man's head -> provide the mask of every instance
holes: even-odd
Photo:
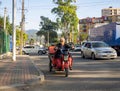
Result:
[[[61,38],[60,39],[60,43],[63,43],[61,44],[65,43],[65,39],[63,37]]]

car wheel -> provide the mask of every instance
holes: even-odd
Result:
[[[81,52],[81,57],[84,58],[85,58],[84,54],[85,53]]]
[[[46,51],[44,49],[42,53],[45,54],[46,54]]]
[[[92,53],[91,56],[91,57],[94,61],[96,58],[94,53]]]
[[[38,54],[41,55],[42,55],[42,51],[38,51]]]

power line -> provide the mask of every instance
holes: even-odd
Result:
[[[112,0],[108,0],[110,1],[106,1],[102,2],[104,1],[100,2],[92,2],[80,4],[75,4],[79,7],[87,7],[100,5],[104,5],[108,4],[112,2]]]
[[[103,5],[108,5],[109,3],[112,7],[113,3],[114,0],[108,0],[110,1],[100,2],[96,2],[86,3],[86,5],[84,4],[77,4],[78,9],[80,6],[80,8],[83,7],[91,7]],[[119,2],[114,2],[114,4],[117,3]],[[87,5],[88,4],[90,5]]]
[[[102,4],[111,3],[115,2],[114,3],[120,3],[120,2],[119,0],[107,0],[109,1],[105,1],[95,2],[89,2],[76,4],[76,5],[80,6],[78,5],[84,5],[89,4],[87,5],[94,4]],[[119,2],[118,2],[118,1],[119,1]]]
[[[107,3],[113,1],[111,0],[107,0],[109,1],[105,1],[95,2],[89,2],[77,4],[77,5],[81,5],[90,4],[94,4]]]
[[[103,5],[107,5],[103,3],[104,4],[100,3],[102,4],[95,4],[89,5],[79,6],[81,5],[77,6],[78,8],[81,7],[91,7]]]
[[[105,1],[95,2],[89,2],[76,4],[75,5],[79,7],[89,7],[93,6],[102,5],[111,4],[112,3],[113,5],[113,2],[116,3],[118,3],[117,0],[116,1],[116,2],[114,1],[116,0],[107,0],[109,1]],[[27,3],[27,5],[28,3],[27,8],[31,9],[32,8],[50,8],[58,6],[56,5],[38,5],[30,6],[30,1],[28,0]],[[23,3],[21,1],[21,0],[19,0],[19,3]],[[17,10],[20,10],[20,8],[19,6]],[[8,6],[7,8],[9,8]],[[22,4],[20,4],[20,5],[21,5]],[[27,10],[27,9],[26,8],[26,10]]]
[[[106,4],[111,4],[112,3],[112,5],[114,0],[108,0],[108,1],[100,1],[100,2],[86,2],[86,3],[79,3],[79,4],[75,4],[76,6],[78,6],[78,7],[91,7],[91,6],[97,6],[97,5],[106,5]],[[52,7],[56,7],[56,5],[39,5],[37,6],[36,4],[35,6],[28,6],[29,8],[52,8]],[[29,0],[28,0],[28,3],[30,3]],[[114,3],[117,3],[117,2],[114,2]],[[29,4],[28,4],[29,5]]]

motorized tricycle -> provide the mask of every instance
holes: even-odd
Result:
[[[72,65],[73,59],[70,53],[69,54],[69,49],[64,49],[66,50],[60,49],[59,49],[56,51],[58,52],[53,55],[50,55],[49,60],[50,58],[49,65],[49,70],[50,72],[54,70],[55,71],[64,71],[65,73],[65,77],[68,77],[69,71],[69,69],[72,70]]]

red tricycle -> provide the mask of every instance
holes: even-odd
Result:
[[[49,60],[50,58],[49,65],[49,70],[51,73],[53,69],[56,71],[64,71],[65,73],[65,77],[68,77],[69,71],[69,69],[72,70],[72,65],[73,59],[70,53],[69,54],[69,49],[61,50],[63,49],[59,49],[58,48],[59,52],[57,50],[57,54],[56,52],[53,54],[49,54]]]

